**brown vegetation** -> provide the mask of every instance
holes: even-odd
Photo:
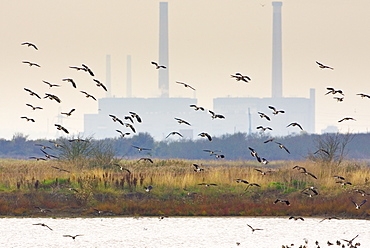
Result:
[[[200,216],[273,216],[297,215],[304,216],[328,216],[366,218],[370,217],[370,202],[356,210],[352,201],[360,202],[370,195],[363,196],[354,190],[361,189],[370,194],[370,169],[365,163],[356,161],[343,161],[339,166],[325,163],[282,161],[271,162],[268,168],[263,168],[250,161],[220,161],[154,160],[154,163],[135,160],[119,160],[120,165],[128,169],[131,173],[116,166],[102,168],[83,166],[79,163],[53,160],[44,161],[8,160],[0,160],[0,215],[35,216],[141,215]],[[301,191],[313,185],[320,194],[309,196]],[[261,187],[251,186],[246,191],[247,184],[235,182],[237,178],[261,185]],[[297,165],[303,167],[318,178],[316,179],[292,167]],[[353,185],[342,185],[334,176],[342,176]],[[288,199],[291,204],[272,204],[277,198]],[[192,163],[202,164],[203,171],[196,173],[193,169]],[[273,171],[263,175],[254,168]],[[146,192],[144,186],[153,185],[151,192]],[[212,183],[218,185],[206,187],[199,183]],[[70,172],[57,170],[51,166],[65,169]],[[100,214],[95,209],[102,210]]]

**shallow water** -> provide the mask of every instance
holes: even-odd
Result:
[[[304,244],[304,239],[308,239],[308,247],[316,247],[315,241],[319,241],[321,247],[327,247],[327,241],[334,242],[343,239],[351,239],[358,235],[354,243],[359,242],[363,248],[370,248],[370,222],[366,220],[345,219],[341,220],[326,220],[322,222],[320,218],[307,218],[303,221],[290,220],[286,217],[280,218],[261,217],[257,218],[245,217],[173,217],[161,219],[154,217],[142,217],[138,218],[126,217],[116,218],[63,218],[59,219],[43,218],[0,218],[0,224],[1,228],[0,247],[135,247],[193,247],[224,247],[279,248],[283,245],[293,244],[297,247]],[[52,231],[45,227],[34,224],[43,222],[54,230]],[[74,240],[69,237],[63,237],[63,235],[78,235],[84,235],[78,237]],[[247,225],[264,230],[252,231]]]

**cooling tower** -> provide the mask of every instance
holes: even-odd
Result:
[[[273,10],[273,40],[272,53],[273,51],[272,58],[272,98],[282,98],[282,40],[281,17],[281,12],[282,2],[272,2]]]
[[[159,32],[159,59],[158,63],[161,65],[165,65],[168,69],[159,69],[159,75],[158,84],[160,92],[160,97],[163,98],[168,98],[169,96],[169,72],[168,49],[168,3],[166,2],[160,2],[160,9]]]

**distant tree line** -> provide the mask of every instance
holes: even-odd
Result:
[[[206,160],[213,159],[242,160],[254,160],[257,158],[252,157],[248,148],[250,147],[257,151],[260,157],[263,157],[270,161],[277,160],[288,160],[323,159],[329,161],[340,161],[345,158],[348,159],[370,159],[370,134],[365,133],[355,134],[330,133],[321,135],[302,133],[297,135],[293,135],[278,137],[274,137],[260,133],[248,135],[244,133],[227,134],[219,137],[213,137],[212,142],[205,139],[190,140],[190,139],[171,138],[161,141],[155,141],[151,135],[147,133],[143,133],[127,138],[109,138],[101,140],[96,140],[92,137],[71,137],[71,141],[65,138],[59,138],[55,140],[38,139],[36,140],[29,140],[27,135],[20,133],[16,133],[11,140],[0,139],[0,158],[27,159],[48,156],[45,154],[50,154],[50,159],[65,159],[74,154],[69,154],[66,150],[56,146],[58,143],[67,145],[77,139],[84,140],[94,146],[85,146],[85,153],[92,152],[96,153],[103,148],[105,153],[109,152],[113,156],[118,159],[134,159],[143,157],[147,157],[163,159],[175,159]],[[285,150],[280,148],[278,143],[283,144],[290,153]],[[135,147],[146,148],[141,151]],[[272,141],[265,143],[265,141],[272,139]],[[75,146],[76,149],[80,147]]]

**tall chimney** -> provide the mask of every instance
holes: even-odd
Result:
[[[109,54],[107,55],[106,56],[106,85],[107,89],[106,96],[108,98],[112,97],[112,94],[111,89],[112,91],[111,82],[111,58]]]
[[[282,98],[282,40],[281,17],[281,12],[282,2],[272,2],[273,10],[273,42],[272,53],[273,51],[272,58],[272,98]]]
[[[158,63],[161,65],[165,65],[168,69],[159,69],[159,77],[158,81],[160,93],[160,97],[163,98],[168,98],[169,96],[169,72],[168,49],[168,3],[166,2],[160,2],[160,10],[159,33],[159,59]]]
[[[131,55],[127,55],[127,70],[126,87],[126,96],[127,98],[131,98],[132,96],[132,86],[131,69]]]

